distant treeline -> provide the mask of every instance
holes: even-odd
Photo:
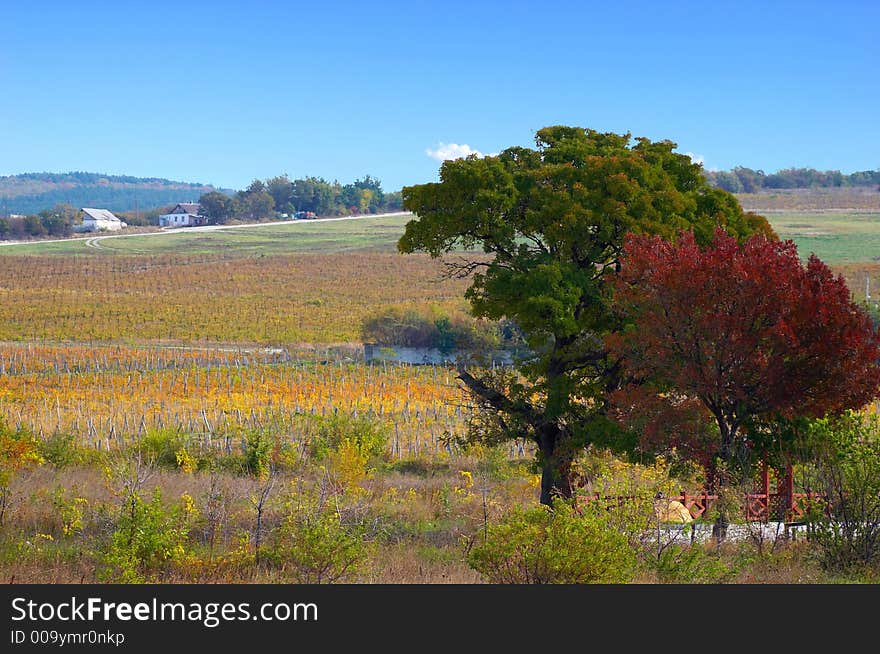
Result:
[[[178,182],[160,178],[150,178],[83,172],[64,173],[28,173],[11,176],[0,177],[0,215],[16,214],[33,215],[61,204],[83,207],[105,208],[115,212],[163,206],[183,201],[195,201],[199,195],[218,189],[208,184]]]
[[[78,209],[66,204],[59,204],[49,209],[44,210],[36,214],[30,214],[25,216],[7,217],[0,217],[0,240],[24,240],[33,238],[52,237],[62,238],[71,236],[79,213]]]
[[[755,170],[740,166],[728,171],[703,171],[710,184],[733,193],[754,193],[766,189],[816,188],[880,186],[880,170],[855,172],[849,175],[836,171],[821,171],[810,168],[787,168],[768,175],[763,170]]]
[[[0,215],[11,214],[33,214],[59,204],[67,204],[78,207],[90,207],[107,209],[116,212],[170,205],[183,201],[195,201],[204,189],[187,190],[173,189],[153,189],[117,187],[81,186],[50,191],[38,194],[4,198],[0,198]]]
[[[201,211],[214,224],[220,224],[235,220],[256,221],[270,219],[280,214],[291,216],[297,212],[309,212],[319,216],[331,216],[353,214],[368,214],[399,210],[401,206],[401,193],[384,193],[380,181],[368,175],[351,183],[343,185],[335,181],[331,183],[322,178],[312,177],[291,180],[285,174],[262,181],[254,180],[247,188],[233,195],[214,191],[200,196]]]
[[[165,186],[203,188],[210,185],[198,183],[179,182],[163,178],[141,177],[122,175],[109,175],[101,173],[96,173],[77,171],[65,173],[24,173],[4,178],[0,178],[0,182],[10,179],[23,180],[31,180],[56,184],[72,183],[85,184],[160,184]]]

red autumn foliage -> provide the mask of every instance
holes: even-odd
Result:
[[[692,233],[683,233],[675,244],[657,237],[631,236],[626,241],[616,288],[619,307],[632,321],[635,327],[611,345],[624,358],[627,369],[636,378],[651,379],[676,392],[699,399],[717,422],[721,436],[720,455],[727,457],[741,427],[750,418],[770,415],[793,416],[817,416],[863,406],[877,395],[880,384],[880,340],[865,312],[852,302],[846,283],[814,255],[803,265],[792,242],[773,241],[757,234],[741,244],[719,228],[711,245],[700,249]]]
[[[711,459],[718,449],[707,419],[707,411],[700,401],[691,397],[668,394],[658,394],[655,388],[647,385],[632,384],[608,393],[609,416],[622,427],[639,436],[634,449],[642,454],[671,456],[675,452],[678,457],[697,462],[707,469],[711,464]]]

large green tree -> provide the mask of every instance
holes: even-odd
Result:
[[[209,220],[210,224],[223,224],[235,216],[238,211],[238,203],[237,199],[220,192],[209,192],[200,197],[199,202],[202,212]]]
[[[566,126],[552,126],[537,131],[535,148],[511,147],[496,156],[453,160],[442,163],[439,182],[403,188],[403,206],[416,214],[397,245],[402,253],[423,251],[446,260],[450,274],[473,277],[466,295],[476,316],[514,321],[524,333],[533,355],[519,364],[515,374],[501,374],[459,366],[459,377],[479,406],[484,437],[530,438],[536,444],[542,475],[540,502],[550,504],[555,496],[572,495],[572,462],[579,450],[609,428],[605,413],[605,393],[619,383],[619,370],[605,351],[605,335],[620,329],[611,306],[611,276],[617,268],[625,234],[632,232],[674,238],[681,230],[692,230],[699,241],[708,243],[718,225],[741,240],[756,232],[773,233],[764,218],[744,212],[732,194],[708,186],[700,166],[675,150],[677,144]]]

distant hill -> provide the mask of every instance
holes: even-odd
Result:
[[[64,173],[30,173],[8,176],[0,176],[0,215],[11,214],[33,214],[61,203],[68,203],[76,207],[95,207],[118,211],[144,210],[180,202],[197,201],[202,194],[213,191],[233,192],[228,189],[221,189],[205,184],[181,182],[160,178],[144,178],[83,172]]]

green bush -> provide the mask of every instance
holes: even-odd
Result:
[[[39,442],[38,447],[41,456],[58,469],[70,466],[93,464],[99,464],[107,458],[104,451],[79,445],[74,434],[58,432]]]
[[[822,565],[827,569],[838,570],[863,566],[875,567],[880,565],[880,423],[877,416],[866,416],[850,413],[840,417],[814,421],[810,427],[810,439],[819,450],[815,470],[820,487],[826,493],[827,503],[824,507],[815,507],[811,517],[812,538],[818,547]]]
[[[322,505],[309,496],[296,496],[287,506],[287,518],[271,535],[264,551],[263,558],[290,573],[296,583],[332,583],[353,578],[359,573],[368,556],[369,549],[361,529],[343,524],[336,509],[326,504]]]
[[[187,494],[182,497],[180,503],[170,508],[163,506],[160,490],[157,486],[151,499],[148,503],[136,492],[127,496],[116,517],[113,531],[108,541],[99,552],[100,568],[97,573],[101,580],[125,583],[141,583],[150,579],[152,575],[167,564],[184,558],[190,531],[196,512],[191,498]]]
[[[507,514],[501,523],[489,527],[485,539],[470,550],[467,562],[491,583],[532,584],[547,584],[624,583],[632,580],[636,564],[636,554],[623,533],[611,528],[605,511],[597,505],[587,505],[577,512],[566,503],[558,501],[551,510],[543,506],[527,509],[518,508]]]
[[[718,583],[728,580],[737,573],[738,569],[729,558],[725,559],[719,553],[700,544],[692,545],[675,545],[665,548],[659,557],[648,557],[660,582],[673,584]]]
[[[179,466],[177,453],[187,447],[189,438],[185,434],[174,428],[148,429],[145,434],[140,438],[135,446],[144,460],[160,467],[175,469]]]
[[[419,308],[404,308],[391,306],[382,308],[364,319],[361,329],[362,339],[366,342],[407,347],[426,348],[436,348],[443,352],[448,352],[454,349],[473,350],[484,350],[496,348],[501,343],[499,324],[475,319],[469,315],[459,312],[450,315],[444,310],[435,306]]]
[[[245,447],[245,451],[243,459],[243,468],[245,473],[261,479],[265,478],[269,475],[271,462],[270,458],[272,443],[266,434],[260,430],[251,430],[246,433]]]
[[[343,444],[349,447],[354,446],[359,452],[368,457],[379,457],[386,454],[389,438],[387,427],[383,424],[376,421],[364,418],[355,418],[341,413],[322,420],[317,429],[316,435],[310,441],[310,452],[313,459],[317,461],[324,461],[331,452],[337,452]]]

